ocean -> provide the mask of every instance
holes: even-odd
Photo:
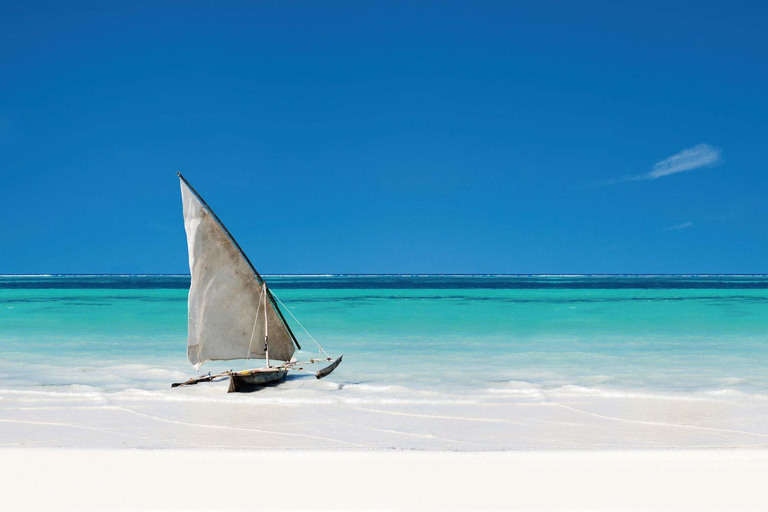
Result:
[[[66,406],[115,412],[130,402],[142,405],[195,402],[254,408],[268,404],[312,409],[344,407],[347,423],[337,436],[361,447],[423,449],[507,449],[537,447],[755,445],[766,441],[764,427],[750,428],[765,419],[768,390],[768,276],[688,275],[509,276],[505,275],[366,275],[264,276],[273,291],[331,355],[345,354],[342,365],[323,381],[301,374],[278,386],[247,395],[228,395],[225,381],[173,389],[169,384],[198,375],[186,359],[186,305],[189,275],[48,275],[44,276],[0,276],[0,415],[13,423],[24,409],[38,422],[55,403],[59,414],[77,415]],[[704,442],[697,435],[637,437],[612,429],[612,439],[578,436],[573,429],[542,434],[542,422],[573,423],[573,418],[543,419],[553,402],[574,410],[575,402],[588,405],[586,413],[630,422],[691,425],[712,431]],[[285,314],[304,350],[297,357],[317,357],[316,345],[289,314]],[[206,362],[201,372],[255,367],[255,361]],[[659,405],[700,403],[704,412],[662,411]],[[530,430],[495,430],[496,421],[529,423]],[[487,425],[472,425],[470,437],[456,421],[472,417]],[[322,412],[317,421],[330,431],[336,420]],[[10,435],[13,443],[23,442],[27,434],[22,429]],[[744,410],[758,410],[759,414],[738,420]],[[382,416],[394,424],[382,429]],[[313,432],[308,423],[298,430]],[[143,437],[154,447],[152,435]],[[279,441],[264,445],[282,447]]]

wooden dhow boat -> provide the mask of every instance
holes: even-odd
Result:
[[[187,357],[197,371],[205,361],[263,359],[266,363],[263,367],[196,377],[184,382],[171,384],[175,387],[207,382],[223,377],[229,377],[229,392],[253,391],[267,384],[284,380],[290,370],[306,372],[305,366],[326,362],[332,363],[314,373],[318,380],[328,375],[341,363],[342,355],[335,359],[329,356],[294,316],[287,310],[298,324],[317,345],[322,356],[300,362],[293,357],[296,350],[302,349],[277,303],[283,304],[273,293],[234,238],[209,206],[181,174],[177,173],[180,178],[184,221],[188,247],[191,282],[188,301],[188,334]]]

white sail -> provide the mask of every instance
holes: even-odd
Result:
[[[294,353],[295,339],[280,312],[268,288],[231,236],[213,212],[190,186],[181,178],[183,212],[188,245],[191,280],[188,302],[188,359],[198,369],[205,361],[255,358],[265,359],[265,333],[268,333],[268,350],[270,359],[289,361]]]

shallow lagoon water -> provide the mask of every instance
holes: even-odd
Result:
[[[606,445],[588,432],[598,417],[613,418],[609,446],[758,445],[765,441],[760,425],[768,402],[768,282],[767,276],[342,276],[265,276],[275,293],[330,354],[345,353],[344,362],[331,376],[319,382],[310,375],[299,375],[280,386],[246,396],[226,395],[224,382],[171,390],[169,384],[196,375],[185,356],[187,276],[0,276],[0,409],[8,421],[16,421],[18,410],[29,410],[32,425],[56,403],[56,415],[103,409],[87,421],[101,421],[129,401],[153,412],[142,412],[160,422],[157,407],[178,417],[189,414],[180,404],[210,404],[215,408],[283,406],[312,409],[316,422],[297,422],[300,433],[336,428],[335,444],[345,438],[352,446],[439,449],[493,449]],[[665,432],[651,438],[616,431],[615,422],[680,423],[712,430],[713,439]],[[318,355],[315,345],[290,316],[286,315],[304,350],[298,357]],[[208,362],[201,370],[213,372],[254,366],[254,361]],[[548,430],[553,425],[583,421],[583,434],[572,428]],[[529,429],[500,428],[498,422],[528,424]],[[20,430],[9,438],[18,443],[26,434]],[[325,416],[335,403],[344,409],[335,413]],[[340,432],[336,423],[342,416],[347,425]],[[467,431],[468,416],[479,420]],[[576,406],[579,420],[567,417]],[[207,421],[217,424],[212,408]],[[548,418],[554,404],[560,408]]]

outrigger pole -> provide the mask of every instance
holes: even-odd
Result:
[[[171,384],[171,387],[177,387],[196,384],[200,382],[209,382],[216,378],[227,376],[231,372],[224,372],[224,373],[213,375],[209,374],[205,376],[190,379],[184,382],[174,383]]]

